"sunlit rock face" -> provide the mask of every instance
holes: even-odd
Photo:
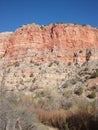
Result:
[[[92,58],[98,59],[98,29],[87,25],[69,24],[60,24],[62,23],[54,24],[50,24],[46,26],[42,26],[35,24],[32,23],[32,24],[23,25],[13,32],[10,32],[0,33],[0,55],[1,59],[3,56],[3,60],[2,63],[6,64],[10,64],[16,62],[16,61],[20,61],[24,58],[27,57],[31,57],[36,61],[47,61],[55,59],[55,60],[62,61],[72,61],[73,59],[74,52],[77,52],[78,54],[78,58],[80,61],[84,61],[85,59],[85,53],[87,48],[91,49],[92,53]]]

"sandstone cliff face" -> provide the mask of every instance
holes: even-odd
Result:
[[[33,57],[34,60],[46,61],[49,60],[53,59],[53,58],[57,60],[68,60],[68,61],[73,59],[73,54],[76,50],[78,53],[81,49],[82,53],[83,54],[79,54],[80,61],[81,60],[83,60],[85,56],[85,51],[88,47],[89,48],[91,49],[93,54],[92,57],[97,59],[98,57],[98,29],[95,28],[88,25],[87,26],[71,24],[51,24],[46,26],[42,26],[38,25],[31,23],[33,24],[24,25],[16,30],[15,32],[11,33],[1,33],[0,36],[0,57],[6,56],[4,57],[8,59],[8,61],[13,60],[17,60],[21,59],[25,57]]]

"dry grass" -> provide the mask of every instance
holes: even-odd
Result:
[[[88,110],[86,109],[82,110],[84,109],[80,109],[76,112],[75,113],[73,112],[62,110],[51,111],[47,111],[40,109],[41,110],[37,110],[38,117],[41,122],[47,125],[55,127],[60,129],[61,130],[98,130],[98,119],[94,120],[95,113],[94,109]]]
[[[71,113],[73,114],[69,117],[67,119],[69,130],[90,130],[90,128],[89,123],[93,116],[93,113],[91,113],[86,110],[79,110],[75,113]]]
[[[68,112],[65,112],[67,111],[60,109],[62,110],[48,111],[47,111],[40,109],[38,110],[37,111],[38,117],[41,122],[50,126],[56,127],[60,129],[64,129],[66,121],[66,118],[68,114]]]

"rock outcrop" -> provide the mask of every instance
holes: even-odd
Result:
[[[54,87],[54,90],[59,88],[61,89],[63,83],[68,82],[68,85],[73,87],[73,84],[69,84],[69,82],[73,82],[72,83],[77,81],[77,85],[75,84],[74,88],[83,85],[84,81],[87,80],[86,78],[90,78],[90,74],[95,70],[97,69],[98,57],[98,29],[87,25],[85,26],[81,25],[69,24],[62,24],[58,23],[60,24],[52,24],[45,26],[35,25],[37,24],[32,24],[24,25],[13,32],[0,33],[0,91],[14,92],[25,91],[33,91],[34,97],[38,91],[40,91],[44,90],[46,88],[53,89]],[[84,72],[90,68],[90,65],[92,67],[89,72],[84,73],[83,77],[80,74],[78,78],[80,84],[78,84],[77,77],[78,74],[82,69],[84,65]],[[84,64],[84,61],[87,61],[88,65]],[[84,75],[86,75],[85,79]]]
[[[78,58],[81,62],[81,60],[85,60],[85,53],[87,48],[91,49],[92,53],[92,58],[98,59],[98,29],[90,26],[91,25],[85,25],[87,26],[82,25],[72,24],[52,24],[45,26],[41,25],[43,26],[38,25],[31,23],[33,24],[24,25],[13,32],[11,33],[0,33],[0,57],[3,57],[3,60],[5,64],[13,62],[20,61],[24,58],[27,57],[31,57],[34,59],[32,60],[43,61],[47,61],[52,59],[63,61],[72,61],[73,59],[74,52],[77,52],[78,54]]]

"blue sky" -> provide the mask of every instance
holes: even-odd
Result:
[[[33,22],[39,24],[46,24],[58,22],[71,23],[85,24],[89,24],[93,26],[98,26],[98,0],[0,0],[0,32],[9,31],[13,31],[19,27],[20,26],[24,24],[32,23]]]

